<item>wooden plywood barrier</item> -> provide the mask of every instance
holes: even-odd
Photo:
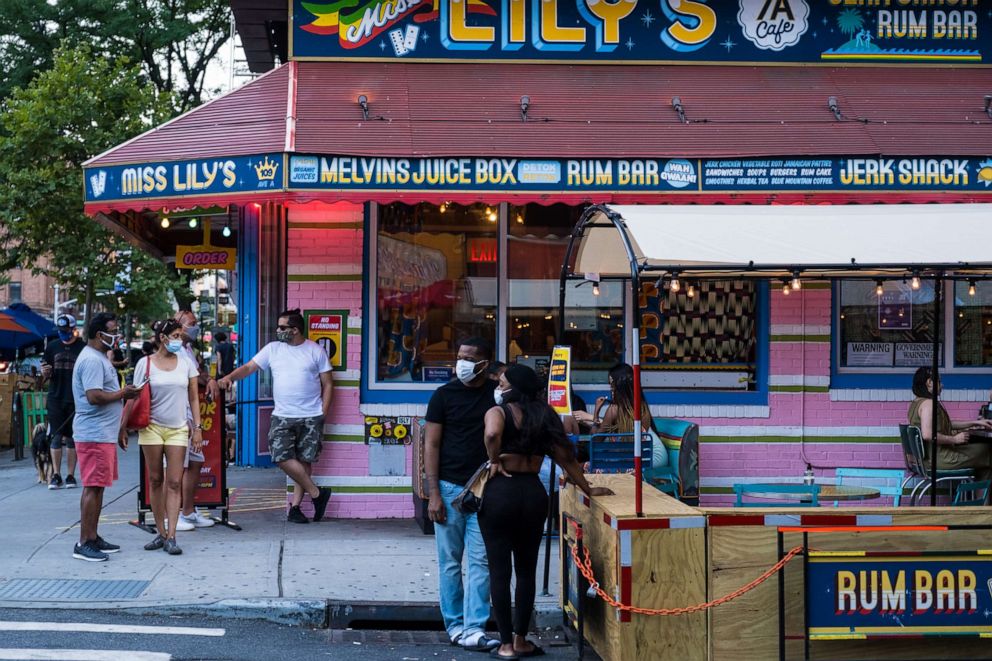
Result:
[[[645,487],[643,501],[644,517],[638,518],[634,510],[634,479],[628,475],[588,475],[593,486],[608,486],[617,495],[589,499],[571,484],[561,491],[561,511],[579,522],[583,530],[583,542],[589,549],[595,575],[606,594],[615,595],[622,603],[651,608],[676,608],[705,601],[705,519],[698,511],[650,487]],[[704,660],[707,656],[705,613],[670,616],[653,616],[622,612],[599,599],[585,601],[585,634],[589,643],[605,661],[628,661],[653,659]]]

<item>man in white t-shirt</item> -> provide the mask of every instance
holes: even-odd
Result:
[[[232,383],[260,370],[271,370],[273,381],[273,396],[275,403],[268,438],[271,458],[295,483],[292,504],[286,520],[297,523],[309,523],[300,508],[304,493],[310,494],[314,507],[314,522],[323,518],[332,491],[328,488],[318,488],[311,478],[312,465],[320,455],[324,423],[332,401],[332,385],[331,368],[327,355],[321,347],[305,337],[303,317],[297,309],[281,313],[278,319],[277,340],[266,345],[249,361],[218,381],[220,388],[227,390]]]

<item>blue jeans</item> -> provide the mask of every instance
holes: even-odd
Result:
[[[445,481],[440,481],[440,493],[446,509],[446,524],[435,524],[435,537],[438,555],[440,607],[447,634],[452,638],[460,634],[466,637],[485,630],[485,626],[490,614],[490,592],[489,571],[485,547],[476,514],[464,515],[452,506],[452,502],[464,487]],[[467,555],[466,577],[463,582],[462,567],[463,555]]]

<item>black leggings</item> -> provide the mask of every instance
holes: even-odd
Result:
[[[510,478],[498,474],[488,482],[478,520],[487,551],[490,574],[491,598],[502,644],[512,644],[514,633],[523,636],[527,634],[535,600],[538,555],[548,506],[548,496],[537,475],[532,473],[513,473]],[[515,617],[511,618],[510,585],[513,570],[517,576],[514,600],[516,606]]]

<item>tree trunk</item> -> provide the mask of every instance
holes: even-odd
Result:
[[[87,335],[85,340],[89,341],[88,332],[93,313],[94,299],[94,286],[92,278],[91,278],[86,281],[84,311],[84,333]]]

